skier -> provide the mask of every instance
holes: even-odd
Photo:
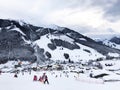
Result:
[[[18,77],[16,73],[14,76],[16,79]]]
[[[93,77],[93,72],[91,71],[89,75],[92,79]]]
[[[21,71],[22,75],[24,75],[24,70]]]
[[[40,75],[39,81],[42,82],[43,82],[43,79]]]
[[[45,78],[46,73],[43,73],[42,77],[41,77],[44,82]]]
[[[28,68],[28,71],[31,76],[31,68]]]
[[[38,76],[34,75],[33,81],[37,81],[37,77]]]
[[[46,74],[45,76],[44,85],[47,81],[47,84],[49,84],[48,78]]]

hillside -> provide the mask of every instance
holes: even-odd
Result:
[[[0,19],[0,62],[3,63],[7,62],[9,60],[15,60],[19,59],[23,61],[31,61],[33,62],[37,60],[39,63],[44,62],[48,60],[52,60],[54,61],[58,60],[63,61],[71,61],[88,60],[92,59],[93,60],[100,58],[103,58],[109,55],[109,53],[117,54],[119,55],[120,54],[120,50],[112,48],[102,44],[100,44],[90,38],[72,30],[67,28],[61,27],[53,29],[51,28],[47,28],[36,26],[20,21],[10,20],[4,19]]]

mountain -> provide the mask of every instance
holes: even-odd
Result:
[[[116,54],[120,55],[120,50],[113,48],[110,47],[95,41],[94,40],[75,31],[68,28],[63,27],[47,28],[37,26],[31,25],[33,24],[28,24],[22,21],[11,20],[5,19],[0,19],[0,63],[4,63],[8,61],[9,60],[14,60],[21,59],[19,60],[29,61],[33,62],[37,60],[39,63],[52,60],[55,61],[74,61],[87,60],[94,59],[103,58],[111,54],[108,53],[113,53],[113,57],[115,53]]]
[[[112,48],[115,48],[120,50],[120,37],[118,36],[113,36],[113,37],[106,39],[100,40],[96,40],[97,42],[103,44]]]

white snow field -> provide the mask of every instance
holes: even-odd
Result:
[[[95,50],[91,48],[78,43],[75,43],[81,48],[79,49],[69,50],[69,49],[62,47],[63,48],[61,51],[61,46],[58,46],[55,50],[51,50],[48,46],[49,43],[51,43],[50,39],[58,39],[69,42],[69,43],[73,44],[75,42],[73,42],[74,40],[64,35],[60,35],[59,37],[54,35],[48,35],[50,34],[43,36],[38,40],[37,40],[33,43],[36,44],[41,48],[42,48],[46,49],[44,50],[47,51],[52,55],[51,60],[57,61],[56,60],[66,61],[65,56],[64,58],[64,53],[66,53],[66,51],[69,55],[71,60],[73,61],[77,61],[82,60],[82,59],[87,61],[88,60],[92,60],[90,59],[94,60],[101,57],[103,58],[106,57]],[[80,39],[85,41],[85,40],[84,38],[80,38]],[[89,52],[91,53],[86,52],[85,50],[91,51]],[[44,42],[46,43],[43,43]]]
[[[0,90],[120,90],[120,82],[107,82],[103,84],[104,83],[99,83],[95,82],[93,83],[90,81],[86,79],[80,75],[81,80],[76,80],[74,76],[76,75],[72,73],[69,73],[69,77],[66,77],[63,73],[59,71],[55,71],[54,73],[52,72],[46,71],[47,76],[48,74],[48,79],[50,84],[48,85],[49,84],[44,84],[39,81],[33,81],[33,77],[34,75],[41,76],[43,72],[42,71],[40,72],[32,72],[31,76],[29,73],[24,73],[24,74],[23,76],[20,72],[20,74],[18,74],[18,78],[14,78],[14,74],[12,73],[2,73],[0,76]],[[56,76],[57,74],[57,78]],[[60,76],[61,74],[61,78]]]

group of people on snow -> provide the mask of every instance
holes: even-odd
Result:
[[[43,75],[39,77],[39,80],[35,74],[33,80],[34,81],[39,81],[44,83],[45,85],[46,83],[49,84],[48,77],[45,72],[44,74],[43,72]]]

